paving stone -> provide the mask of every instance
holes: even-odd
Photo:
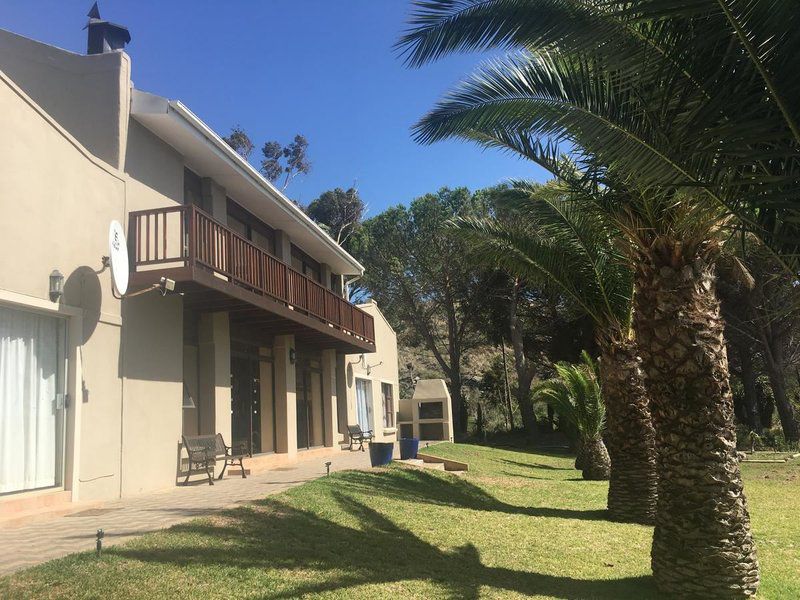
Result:
[[[214,485],[177,486],[171,490],[107,502],[99,507],[0,529],[0,576],[72,553],[94,549],[96,529],[105,530],[104,547],[124,542],[144,533],[169,527],[177,523],[271,495],[325,475],[325,461],[331,461],[331,471],[369,468],[369,455],[363,452],[335,452],[330,456],[317,456],[307,459],[301,458],[295,465],[258,472],[243,479],[238,476],[216,481]]]

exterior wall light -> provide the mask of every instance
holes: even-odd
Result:
[[[296,360],[296,352],[294,348],[290,348],[289,351],[289,360],[290,364],[295,364]]]
[[[54,269],[49,276],[49,297],[52,302],[57,302],[62,297],[63,293],[64,277],[62,273],[56,269]]]

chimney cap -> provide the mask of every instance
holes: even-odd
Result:
[[[99,9],[97,2],[94,2],[94,3],[89,12],[87,15],[90,19],[95,19],[99,20],[101,19]]]
[[[87,14],[89,18],[87,25],[83,28],[89,30],[87,52],[89,54],[98,54],[123,49],[125,45],[131,41],[131,37],[127,27],[102,19],[97,2],[95,2]]]

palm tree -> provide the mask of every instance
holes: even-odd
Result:
[[[570,144],[582,172],[578,177],[566,174],[576,188],[592,187],[594,200],[624,233],[627,254],[636,264],[634,327],[644,366],[656,436],[659,484],[652,562],[655,579],[663,591],[676,595],[743,597],[754,594],[759,584],[759,570],[734,443],[732,399],[715,278],[715,266],[732,211],[774,248],[790,254],[798,241],[784,216],[798,210],[785,201],[798,190],[798,139],[791,124],[797,113],[782,100],[796,84],[785,76],[778,86],[763,61],[747,48],[756,38],[764,41],[765,55],[797,47],[797,31],[787,30],[776,40],[769,36],[780,24],[767,19],[761,4],[749,12],[755,33],[741,35],[742,18],[729,18],[731,2],[693,2],[691,14],[665,15],[664,6],[679,4],[650,1],[618,3],[504,0],[430,0],[420,4],[415,30],[405,39],[417,62],[425,62],[453,50],[503,45],[520,48],[515,54],[488,64],[440,103],[415,129],[420,142],[457,137],[516,151],[564,177],[557,161],[559,142]],[[788,7],[774,13],[796,23]],[[742,0],[734,12],[760,4]]]
[[[610,466],[610,459],[602,437],[605,420],[605,408],[597,375],[596,367],[585,350],[582,355],[583,364],[577,365],[559,363],[555,365],[557,377],[541,383],[534,389],[534,398],[550,403],[559,415],[577,431],[579,442],[579,452],[583,459],[582,470],[583,478],[589,480],[605,480],[609,478]]]
[[[606,439],[611,461],[608,508],[612,519],[629,522],[652,523],[655,515],[657,488],[654,432],[631,321],[633,274],[630,264],[616,246],[621,236],[602,212],[566,193],[563,185],[552,183],[545,186],[518,181],[511,189],[497,195],[495,217],[462,219],[456,223],[473,246],[473,256],[484,264],[502,267],[515,276],[552,285],[575,302],[595,322],[598,345],[601,350],[600,372],[607,414]]]

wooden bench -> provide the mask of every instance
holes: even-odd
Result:
[[[373,438],[373,430],[362,431],[362,430],[359,424],[347,426],[350,445],[348,449],[352,451],[355,443],[360,444],[359,448],[363,453],[364,449],[363,445],[365,441],[371,441]]]
[[[243,457],[252,456],[245,444],[241,444],[235,448],[226,445],[221,433],[214,434],[193,436],[182,436],[183,445],[187,452],[189,459],[188,470],[184,481],[184,485],[188,484],[190,476],[194,474],[205,474],[208,478],[209,485],[214,485],[212,473],[219,458],[224,461],[222,470],[217,478],[221,480],[228,465],[235,466],[237,462],[242,472],[242,477],[247,478],[243,464]]]

